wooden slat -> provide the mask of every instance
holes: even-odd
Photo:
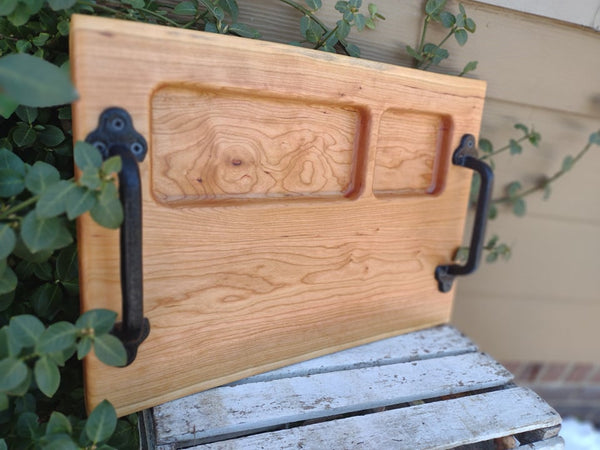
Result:
[[[404,403],[504,385],[512,379],[512,375],[501,366],[486,355],[477,352],[462,355],[368,368],[358,369],[235,386],[226,386],[190,396],[158,406],[153,409],[157,444],[165,444],[171,441],[192,442],[212,441],[238,435],[245,435],[291,423]]]
[[[143,204],[144,309],[152,327],[149,338],[140,347],[136,361],[127,368],[109,368],[90,356],[85,361],[88,407],[109,398],[120,415],[295,362],[448,321],[453,293],[440,293],[433,275],[436,265],[449,262],[462,237],[471,171],[450,165],[450,156],[463,134],[478,132],[485,91],[484,82],[435,74],[261,41],[93,17],[73,16],[71,34],[71,68],[80,97],[73,109],[75,139],[82,139],[97,126],[99,115],[106,107],[119,106],[129,110],[135,127],[150,142],[147,158],[140,164]],[[82,307],[121,310],[118,232],[100,228],[87,215],[79,221]],[[419,177],[390,177],[394,169],[403,172],[404,163],[418,170]],[[414,129],[435,131],[415,135]]]
[[[538,428],[551,427],[560,423],[560,416],[531,390],[522,388],[513,388],[436,402],[310,425],[237,439],[192,447],[197,450],[226,450],[271,448],[290,449],[359,448],[363,450],[397,449],[445,449],[521,433]],[[554,448],[560,448],[558,440]]]
[[[453,327],[446,325],[442,325],[378,341],[288,366],[282,368],[243,379],[233,383],[231,385],[268,381],[278,379],[304,376],[322,373],[395,364],[412,361],[437,358],[475,352],[479,349],[472,341]]]

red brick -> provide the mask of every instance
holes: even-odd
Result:
[[[536,362],[534,363],[527,363],[525,367],[521,370],[517,378],[516,377],[517,382],[527,382],[529,383],[534,381],[537,377],[543,365],[542,363]]]
[[[564,381],[568,372],[569,363],[545,363],[542,370],[540,372],[536,382],[545,383],[554,383]]]
[[[569,383],[581,383],[586,381],[594,369],[594,365],[589,363],[581,363],[573,366],[571,371],[566,380]]]

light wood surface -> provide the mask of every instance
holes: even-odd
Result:
[[[74,106],[74,138],[82,139],[97,126],[99,114],[109,106],[120,106],[131,112],[135,128],[149,140],[149,154],[141,165],[143,200],[144,309],[152,327],[149,338],[140,347],[137,360],[128,368],[110,368],[89,357],[85,363],[88,408],[108,397],[120,415],[287,364],[407,331],[448,321],[453,294],[440,294],[433,275],[436,265],[449,262],[462,237],[471,172],[449,165],[449,157],[464,133],[478,134],[485,90],[483,82],[439,75],[266,42],[74,15],[71,32],[71,68],[80,97]],[[83,310],[102,307],[120,311],[118,232],[99,228],[87,216],[78,221]],[[415,136],[413,130],[426,131],[427,135]]]
[[[409,449],[453,448],[468,444],[486,449],[493,439],[502,439],[515,445],[533,443],[531,448],[564,448],[558,434],[561,419],[552,408],[530,390],[514,387],[510,373],[487,355],[480,353],[475,345],[455,328],[446,325],[410,333],[339,352],[193,395],[156,406],[142,415],[142,430],[151,430],[147,440],[148,447],[163,450],[176,448],[219,449],[297,448],[316,449],[332,448]]]

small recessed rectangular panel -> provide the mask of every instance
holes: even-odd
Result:
[[[350,197],[356,184],[353,178],[361,119],[359,110],[347,107],[236,93],[167,86],[157,91],[152,98],[152,187],[155,198],[164,204],[216,204],[233,200],[252,201],[256,200],[305,198],[318,199]]]
[[[433,113],[399,110],[386,110],[380,120],[374,172],[373,191],[376,196],[439,194],[443,189],[449,161],[449,147],[452,129],[452,121],[450,117]]]

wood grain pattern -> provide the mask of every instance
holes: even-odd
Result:
[[[452,124],[442,139],[453,150],[464,133],[478,133],[486,84],[266,42],[74,15],[71,33],[71,68],[80,97],[74,106],[74,137],[81,140],[96,127],[99,114],[109,106],[120,106],[131,112],[135,128],[150,140],[149,155],[141,165],[143,208],[144,308],[152,329],[131,367],[107,368],[90,355],[85,362],[88,408],[107,397],[124,414],[267,370],[410,330],[448,322],[453,294],[440,294],[433,276],[436,265],[449,262],[462,237],[471,172],[441,161],[427,167],[443,167],[435,177],[446,184],[436,196],[425,193],[376,197],[374,176],[381,121],[387,111],[413,111],[426,117],[447,117]],[[118,232],[100,228],[86,215],[79,222],[82,310],[101,307],[120,311]],[[446,155],[436,146],[427,150],[430,159]],[[267,179],[259,173],[266,170],[277,174]],[[278,153],[289,144],[289,157]],[[410,142],[409,136],[398,136],[398,142]]]

